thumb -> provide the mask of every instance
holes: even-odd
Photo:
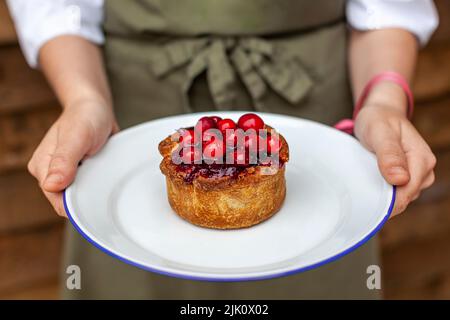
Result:
[[[383,176],[387,182],[393,185],[403,185],[409,182],[410,176],[408,168],[408,164],[406,155],[401,144],[401,140],[398,134],[392,130],[380,130],[373,140],[372,147],[377,157],[378,165]]]
[[[76,125],[70,129],[66,128],[65,130],[59,129],[58,132],[58,141],[54,152],[51,157],[47,174],[42,186],[45,191],[50,192],[59,192],[65,189],[74,179],[79,162],[87,152],[89,148],[91,139],[89,137],[88,130],[80,128],[76,129]]]

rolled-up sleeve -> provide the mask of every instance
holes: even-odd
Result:
[[[101,25],[103,20],[103,0],[6,0],[15,24],[20,44],[26,59],[30,66],[37,67],[38,63],[39,50],[46,42],[55,37],[67,34],[80,36],[97,44],[101,44],[105,41]]]
[[[401,28],[407,30],[415,35],[422,46],[426,44],[433,33],[439,24],[439,20],[436,8],[432,0],[348,0],[346,10],[348,23],[354,28],[358,30],[372,30],[386,28]]]

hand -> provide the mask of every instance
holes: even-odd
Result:
[[[94,155],[104,144],[110,135],[118,131],[118,127],[115,120],[113,113],[109,107],[98,104],[100,103],[83,101],[64,110],[62,114],[49,130],[34,153],[28,164],[28,169],[33,176],[38,180],[39,184],[45,195],[59,215],[66,217],[62,199],[62,192],[73,180],[75,176],[79,162],[86,156]]]
[[[433,169],[436,163],[436,159],[430,148],[407,118],[405,111],[386,106],[378,105],[365,105],[361,110],[356,119],[355,124],[355,135],[365,147],[376,154],[378,165],[383,176],[390,184],[397,186],[397,191],[394,209],[392,217],[404,211],[410,202],[418,198],[422,190],[429,187],[433,184],[435,178]]]

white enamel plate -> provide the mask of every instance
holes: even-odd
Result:
[[[391,213],[395,198],[395,188],[385,182],[378,170],[375,157],[350,136],[321,124],[292,117],[270,114],[260,114],[264,121],[277,129],[286,139],[290,148],[290,159],[286,168],[287,193],[285,202],[281,210],[269,220],[250,228],[230,231],[211,230],[195,226],[181,219],[171,208],[167,200],[164,177],[158,168],[161,158],[157,148],[160,141],[179,128],[193,125],[203,114],[193,114],[166,118],[146,123],[126,130],[114,136],[97,155],[84,161],[73,184],[66,190],[64,196],[65,208],[72,224],[89,242],[110,255],[125,262],[149,271],[181,278],[216,281],[240,281],[271,278],[300,272],[325,264],[341,257],[363,244],[379,230]],[[242,113],[217,111],[216,115],[237,120]]]

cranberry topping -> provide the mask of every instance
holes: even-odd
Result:
[[[245,131],[249,129],[253,129],[257,130],[265,128],[264,127],[264,121],[257,115],[252,113],[248,113],[241,116],[238,121],[238,127],[244,130]]]
[[[214,121],[217,126],[218,122],[222,120],[222,118],[218,116],[211,116],[210,118]]]
[[[182,143],[189,145],[193,144],[194,142],[194,136],[195,134],[193,129],[179,129],[178,132],[180,134],[179,138],[179,142]]]
[[[217,128],[222,131],[224,132],[227,129],[236,129],[236,125],[234,121],[231,119],[223,119],[217,123]]]
[[[205,117],[200,118],[195,126],[195,130],[196,130],[199,132],[204,132],[209,129],[214,128],[215,128],[216,124],[214,120],[212,118],[208,117],[205,116]]]
[[[203,117],[196,123],[195,127],[191,127],[179,129],[181,147],[187,147],[180,153],[182,163],[176,165],[176,171],[184,173],[184,182],[191,183],[197,177],[214,178],[229,177],[236,178],[250,167],[259,166],[277,165],[281,168],[284,164],[281,159],[271,157],[277,155],[281,148],[281,142],[277,135],[258,133],[260,129],[264,129],[264,121],[256,114],[249,113],[241,116],[237,124],[231,119],[222,119],[218,117]],[[228,154],[235,163],[225,163],[229,160]],[[201,132],[202,136],[197,139],[193,137]],[[200,163],[194,163],[194,160],[200,160]],[[270,154],[264,157],[265,152]]]

